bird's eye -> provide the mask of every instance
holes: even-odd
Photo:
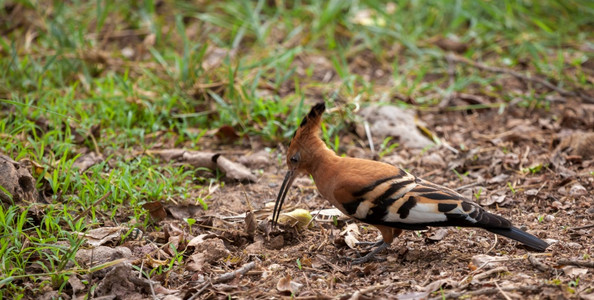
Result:
[[[291,163],[298,163],[299,161],[299,154],[297,154],[293,155],[290,159]]]

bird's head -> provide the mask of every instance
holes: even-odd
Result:
[[[278,220],[279,214],[285,198],[294,180],[298,175],[306,173],[312,168],[316,158],[315,153],[320,147],[325,145],[318,136],[320,129],[322,115],[325,110],[325,103],[321,102],[313,106],[307,116],[304,117],[291,142],[287,152],[287,165],[289,170],[286,174],[278,195],[273,213],[272,221],[273,227]]]

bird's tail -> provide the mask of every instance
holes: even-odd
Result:
[[[522,243],[531,248],[538,251],[544,251],[549,245],[549,244],[533,235],[523,231],[515,227],[509,228],[484,228],[489,231],[512,239]]]

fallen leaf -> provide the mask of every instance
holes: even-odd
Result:
[[[504,173],[501,173],[494,177],[487,180],[487,183],[492,184],[506,182],[510,176]]]
[[[354,223],[353,223],[346,226],[345,230],[343,230],[340,234],[341,236],[344,235],[344,240],[348,247],[352,249],[356,248],[356,247],[359,242],[358,237],[360,234],[358,227],[358,225]]]
[[[232,143],[236,141],[240,138],[240,135],[236,132],[234,128],[228,125],[224,125],[219,128],[215,134],[216,137],[223,143],[228,143],[226,144]]]
[[[331,208],[329,209],[325,209],[313,211],[312,210],[311,215],[315,218],[317,222],[332,222],[335,220],[333,219],[342,220],[346,220],[350,219],[349,217],[344,214],[339,210],[335,208]]]
[[[303,284],[291,280],[291,276],[287,275],[286,277],[280,279],[277,284],[277,290],[281,291],[282,292],[289,292],[293,295],[298,295],[300,291],[303,286]]]
[[[76,160],[73,164],[73,168],[77,168],[80,173],[83,173],[88,169],[94,165],[103,161],[104,159],[102,155],[94,152],[89,152],[78,157]]]
[[[93,248],[82,248],[77,251],[75,255],[76,260],[79,262],[94,266],[101,264],[107,263],[119,259],[128,259],[132,258],[132,252],[129,248],[122,246],[113,247],[105,246],[98,246]]]
[[[409,293],[401,294],[396,296],[396,299],[401,300],[422,300],[427,299],[430,293],[426,292],[411,292]]]
[[[437,241],[441,241],[449,232],[450,231],[446,228],[438,228],[430,237],[429,235],[428,239],[435,242]]]
[[[562,268],[562,269],[566,275],[572,278],[577,277],[584,275],[588,273],[588,269],[586,268],[581,268],[573,266],[566,266]]]
[[[257,228],[257,221],[253,213],[251,212],[247,212],[245,218],[245,231],[249,236],[253,236],[254,235]]]
[[[452,51],[456,53],[461,54],[467,51],[469,46],[465,43],[461,42],[456,38],[452,38],[440,37],[434,43],[435,45],[445,51]]]
[[[157,222],[162,220],[166,218],[167,214],[161,202],[159,201],[155,201],[153,202],[149,202],[142,205],[142,206],[145,210],[149,211],[150,216]]]
[[[81,236],[86,239],[87,243],[92,246],[95,247],[111,242],[119,241],[121,238],[123,233],[127,232],[128,228],[120,226],[118,227],[103,227],[95,229],[90,230],[85,233],[77,233]]]
[[[203,243],[206,238],[210,237],[214,237],[214,235],[209,233],[205,233],[207,234],[201,234],[196,237],[192,238],[188,243],[188,247],[195,247],[199,244]]]
[[[310,220],[311,222],[312,216],[308,210],[298,208],[292,211],[287,213],[283,213],[279,216],[278,223],[282,225],[287,225],[293,227],[297,226],[301,230],[305,229],[309,225],[311,225]]]
[[[478,255],[476,255],[471,258],[471,263],[474,267],[479,268],[491,269],[496,267],[500,265],[500,260],[505,259],[501,257],[497,257],[481,254]],[[473,267],[469,268],[473,269]]]

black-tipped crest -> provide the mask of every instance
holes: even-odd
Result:
[[[300,124],[300,127],[304,127],[307,124],[308,120],[312,120],[317,118],[322,115],[325,110],[325,103],[321,102],[312,107],[310,111],[306,117],[304,118]]]

